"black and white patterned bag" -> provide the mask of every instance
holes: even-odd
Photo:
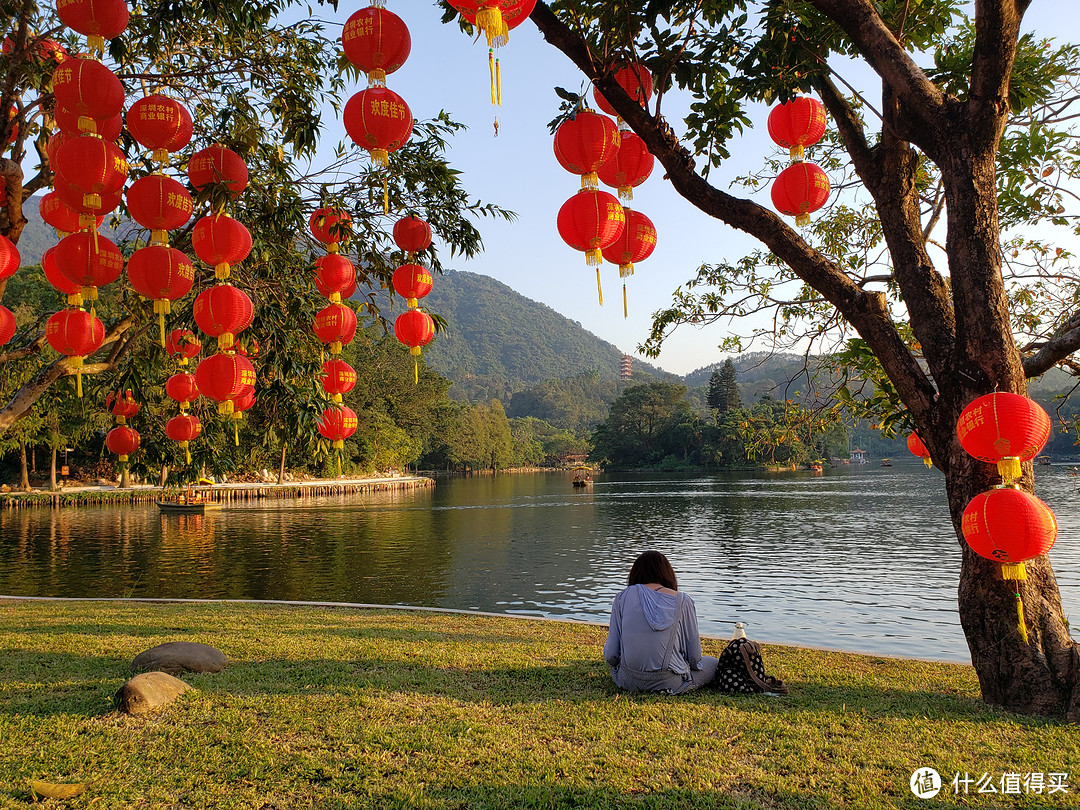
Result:
[[[777,694],[788,694],[788,687],[780,680],[766,674],[759,644],[746,638],[738,638],[731,641],[719,656],[719,664],[713,685],[720,691],[733,694],[766,692]]]

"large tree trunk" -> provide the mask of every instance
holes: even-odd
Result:
[[[50,472],[50,491],[56,492],[58,488],[57,475],[57,460],[58,450],[56,446],[51,447]]]
[[[30,491],[31,489],[28,470],[26,444],[20,444],[20,488],[24,491]]]
[[[287,443],[283,443],[282,448],[277,481],[278,485],[282,485],[284,482],[286,463]]]

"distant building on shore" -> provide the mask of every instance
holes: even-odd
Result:
[[[628,355],[624,354],[621,359],[620,370],[620,378],[623,380],[629,380],[632,376],[632,358]]]

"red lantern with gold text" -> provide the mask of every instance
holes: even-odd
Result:
[[[225,187],[231,197],[236,198],[243,192],[249,182],[249,174],[246,162],[235,152],[221,144],[214,144],[192,155],[188,164],[188,177],[194,189],[200,192],[212,186],[220,184]]]
[[[254,367],[247,358],[233,353],[220,353],[206,358],[200,362],[196,370],[196,383],[201,394],[218,402],[218,412],[224,414],[231,414],[234,408],[233,400],[255,384],[256,376]]]
[[[67,303],[71,306],[79,306],[83,303],[82,294],[82,285],[71,281],[60,270],[55,261],[55,247],[51,247],[44,253],[41,262],[44,274],[48,282],[59,292],[67,296]]]
[[[65,26],[87,37],[87,43],[90,48],[99,52],[103,50],[104,40],[117,38],[126,28],[129,20],[129,11],[125,0],[62,0],[56,4],[57,15]]]
[[[54,168],[70,186],[84,195],[84,207],[93,210],[100,209],[102,204],[85,198],[90,197],[117,194],[128,179],[128,166],[122,152],[116,144],[93,135],[85,135],[65,141],[57,151]]]
[[[563,122],[557,129],[554,139],[554,151],[557,159],[565,170],[581,176],[582,188],[597,188],[598,179],[597,174],[601,167],[614,158],[619,149],[621,137],[614,121],[591,110],[586,109],[578,112],[574,117]]]
[[[56,101],[72,113],[104,121],[122,112],[124,100],[124,87],[117,77],[108,67],[93,59],[78,57],[71,57],[61,62],[53,73],[52,86]]]
[[[356,274],[355,267],[349,259],[339,254],[328,254],[317,258],[316,263],[316,285],[320,292],[332,302],[339,302],[344,298],[348,298],[356,288]]]
[[[17,330],[17,326],[15,317],[11,310],[0,304],[0,346],[5,345],[13,338]]]
[[[816,144],[822,137],[826,128],[827,118],[823,104],[815,98],[799,96],[770,110],[767,125],[769,134],[775,143],[783,148],[789,148],[791,160],[802,160],[804,156],[804,147]]]
[[[72,366],[76,369],[77,396],[82,397],[81,374],[83,358],[96,352],[103,345],[105,334],[104,324],[95,316],[80,309],[66,309],[53,314],[46,323],[45,336],[50,345],[59,353],[73,358]]]
[[[641,106],[645,106],[650,99],[653,92],[654,84],[651,72],[643,64],[632,63],[619,68],[614,75],[615,80],[631,98]],[[617,112],[600,92],[594,87],[593,94],[594,100],[599,108],[608,115],[618,116]]]
[[[624,208],[626,220],[622,234],[610,245],[604,248],[602,252],[603,258],[619,266],[620,277],[624,279],[632,275],[634,263],[643,261],[649,257],[655,248],[657,239],[657,231],[651,220],[646,215],[628,208]],[[624,281],[623,290],[624,318],[628,316],[626,287]]]
[[[398,220],[393,227],[392,236],[395,243],[400,249],[411,255],[426,249],[432,244],[432,229],[426,221],[415,215],[411,214]]]
[[[151,230],[151,243],[164,244],[168,241],[167,231],[180,228],[190,220],[193,210],[193,202],[191,196],[183,185],[174,179],[160,174],[151,174],[137,180],[127,189],[127,201],[130,214],[137,223]]]
[[[122,463],[128,461],[129,456],[138,450],[140,445],[140,436],[138,432],[125,425],[113,428],[106,436],[106,445],[109,451],[118,456],[118,461]]]
[[[171,357],[175,358],[180,366],[187,366],[190,360],[200,353],[202,345],[197,335],[189,329],[173,329],[167,337],[165,346],[167,352]]]
[[[0,235],[0,280],[9,278],[17,272],[21,265],[21,256],[16,245],[9,239],[6,236]]]
[[[562,205],[558,214],[557,227],[560,235],[571,248],[585,253],[586,263],[591,266],[597,266],[597,281],[599,298],[601,306],[603,301],[599,270],[602,259],[602,250],[615,242],[625,229],[625,212],[616,198],[607,192],[591,189],[583,189]]]
[[[83,289],[83,296],[89,300],[95,300],[97,296],[97,288],[116,281],[122,273],[124,265],[123,257],[118,247],[110,240],[95,232],[81,231],[66,237],[57,245],[53,254],[58,268],[70,282],[80,284]]]
[[[369,86],[385,85],[387,75],[396,71],[406,62],[411,50],[411,35],[406,25],[397,15],[378,5],[373,5],[357,11],[348,18],[342,33],[342,46],[346,57],[353,65],[367,74]]]
[[[184,296],[191,290],[195,276],[193,264],[181,250],[164,245],[152,245],[133,252],[128,263],[128,279],[135,291],[154,302],[154,311],[159,317],[160,340],[162,347],[166,346],[165,315],[171,314],[171,301]]]
[[[603,184],[617,189],[620,200],[631,200],[633,196],[633,189],[646,181],[653,171],[655,160],[642,139],[632,132],[624,130],[621,134],[621,143],[613,158],[602,165],[598,170],[598,178]]]
[[[320,294],[327,298],[332,302],[337,302],[350,299],[356,292],[358,288],[355,273],[352,274],[352,277],[343,282],[344,286],[339,286],[337,281],[333,281],[334,287],[324,283],[324,276],[320,271],[315,278],[315,284]]]
[[[185,451],[187,463],[191,464],[190,443],[201,435],[202,429],[201,423],[197,416],[191,414],[183,413],[172,418],[166,423],[165,432],[169,438],[179,443],[179,447]]]
[[[104,215],[113,211],[118,208],[122,200],[122,191],[86,195],[78,188],[71,184],[60,174],[56,173],[53,178],[54,190],[65,204],[79,215],[79,221],[82,229],[97,228],[104,219]]]
[[[346,406],[333,406],[325,409],[318,425],[319,434],[331,441],[334,448],[341,450],[344,446],[344,441],[353,435],[357,428],[358,422],[355,412]]]
[[[192,311],[196,323],[203,332],[218,339],[219,349],[223,351],[232,348],[236,336],[252,323],[253,315],[253,304],[249,296],[243,291],[229,284],[222,284],[210,288],[201,293],[195,300]]]
[[[137,100],[131,105],[126,114],[127,127],[133,138],[142,146],[153,151],[153,159],[162,164],[169,160],[169,153],[181,150],[189,143],[193,132],[193,122],[190,114],[184,105],[178,101],[163,95],[153,94]]]
[[[334,402],[341,403],[343,394],[350,392],[355,387],[357,380],[356,371],[346,362],[340,359],[334,358],[323,363],[321,380],[324,390],[330,395]]]
[[[831,190],[828,178],[824,171],[814,163],[806,162],[798,162],[783,170],[774,181],[771,192],[772,202],[781,213],[796,217],[796,224],[801,227],[810,223],[810,214],[821,208],[827,201]]]
[[[922,459],[924,463],[928,468],[933,466],[929,451],[924,444],[917,432],[912,432],[907,438],[907,447],[912,454]]]
[[[412,132],[413,118],[409,107],[399,95],[385,87],[375,86],[366,89],[352,96],[347,103],[343,113],[343,123],[351,139],[360,147],[370,152],[373,161],[384,167],[389,165],[388,154],[401,148],[408,140]]]
[[[314,238],[321,243],[326,245],[330,253],[338,253],[340,243],[347,242],[351,237],[351,217],[347,212],[330,207],[325,207],[315,210],[309,219],[309,228]]]
[[[231,273],[231,265],[239,263],[249,255],[253,244],[250,232],[244,225],[226,214],[216,214],[201,217],[192,230],[192,247],[198,258],[215,269],[215,278],[222,280],[229,278]]]
[[[1047,442],[1051,429],[1050,418],[1043,408],[1027,397],[1007,392],[996,392],[976,399],[962,411],[957,424],[957,436],[965,451],[981,461],[997,464],[999,473],[1007,482],[1019,478],[1022,473],[1021,464],[1034,458]]]
[[[56,191],[50,191],[42,197],[39,203],[39,213],[45,222],[62,234],[71,234],[85,226],[80,222],[80,215],[65,203]]]
[[[418,299],[425,297],[431,290],[433,286],[433,278],[426,268],[415,264],[404,264],[395,269],[392,278],[392,283],[396,292],[406,300],[407,307],[414,308],[418,306]]]
[[[170,376],[166,381],[165,388],[166,396],[178,403],[181,411],[186,411],[191,403],[200,396],[195,375],[185,372],[181,372]]]
[[[419,359],[421,348],[431,341],[435,332],[434,322],[430,315],[418,309],[409,309],[396,318],[394,329],[395,335],[400,342],[409,347],[411,355]],[[418,383],[418,359],[414,363],[414,383]]]
[[[313,326],[313,330],[321,342],[328,345],[329,352],[335,355],[340,354],[342,346],[346,345],[352,341],[355,336],[357,328],[357,320],[356,313],[349,307],[340,303],[331,303],[317,314]]]

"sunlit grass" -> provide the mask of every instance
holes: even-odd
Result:
[[[589,625],[450,614],[236,605],[0,602],[0,807],[26,807],[31,778],[59,782],[95,781],[88,792],[63,806],[106,808],[402,808],[604,807],[697,808],[1005,806],[1075,807],[1080,784],[1061,793],[956,796],[950,784],[931,802],[914,797],[907,784],[915,767],[932,766],[950,783],[954,774],[1065,773],[1080,765],[1080,735],[1073,726],[1007,714],[981,704],[971,667],[766,646],[767,668],[792,686],[790,697],[733,697],[706,691],[680,697],[623,695],[614,689],[600,655],[605,629]],[[155,717],[127,717],[113,712],[111,696],[127,678],[130,659],[151,646],[169,640],[194,640],[218,647],[231,659],[225,672],[184,678],[197,688]],[[706,641],[706,651],[716,655],[724,642]]]

